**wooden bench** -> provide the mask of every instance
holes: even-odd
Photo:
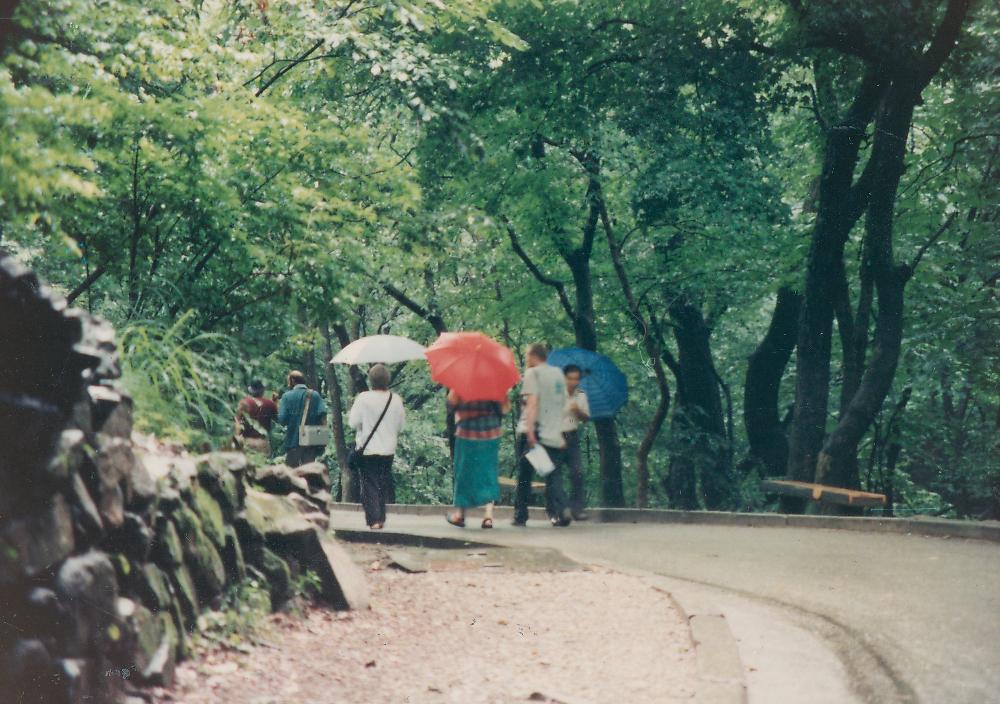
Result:
[[[516,488],[516,481],[513,477],[501,476],[498,479],[501,491],[507,490],[513,492]],[[532,493],[540,494],[545,492],[545,482],[532,481],[531,484],[531,489]]]
[[[760,489],[765,492],[816,501],[820,503],[842,505],[861,508],[879,506],[884,506],[888,500],[885,495],[813,483],[788,480],[767,479],[760,482]]]

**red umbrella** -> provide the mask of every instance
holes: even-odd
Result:
[[[432,379],[454,391],[464,400],[504,400],[508,392],[520,379],[512,351],[483,334],[478,332],[461,332],[457,333],[443,333],[424,353],[429,363]]]

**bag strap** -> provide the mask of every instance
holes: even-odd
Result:
[[[363,455],[366,449],[386,414],[393,397],[391,392],[389,392],[389,397],[385,406],[381,414],[366,441],[360,450],[360,454]]]
[[[310,403],[311,399],[311,390],[306,389],[305,393],[306,397],[300,423],[300,428],[305,426]]]

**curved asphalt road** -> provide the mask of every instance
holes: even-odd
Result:
[[[442,518],[391,514],[385,530],[505,544],[555,548],[578,560],[598,562],[683,580],[718,594],[735,609],[741,601],[780,614],[823,641],[844,665],[842,672],[857,700],[960,703],[1000,702],[1000,544],[983,541],[806,528],[577,523],[563,530],[532,520],[527,529],[515,529],[501,519],[493,531],[459,530],[446,525]],[[333,510],[331,529],[365,529],[360,512]],[[768,620],[757,617],[757,627],[767,640]],[[767,693],[751,690],[751,700],[768,701]],[[790,664],[788,677],[802,677]]]

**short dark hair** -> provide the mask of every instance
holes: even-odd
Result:
[[[389,370],[384,364],[377,363],[370,368],[367,375],[373,390],[388,390],[391,377]]]
[[[574,364],[567,364],[563,369],[564,374],[569,374],[575,372],[582,376],[582,369],[578,366]]]
[[[534,356],[543,361],[547,360],[548,356],[548,347],[543,343],[531,343],[527,349],[527,353]]]
[[[248,391],[251,395],[256,396],[261,396],[264,392],[264,385],[262,381],[258,379],[255,379],[250,382],[248,386]]]
[[[305,376],[302,372],[297,370],[294,370],[288,373],[288,382],[289,386],[293,386],[301,384],[306,384],[306,380]]]

